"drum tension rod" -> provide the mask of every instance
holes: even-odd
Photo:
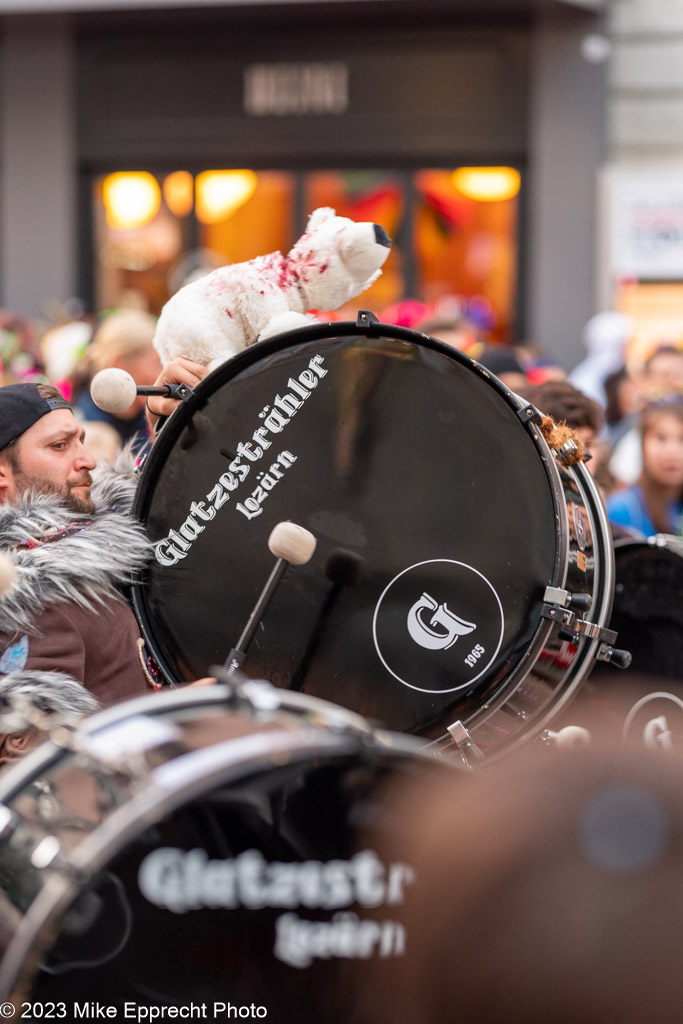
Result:
[[[566,633],[570,632],[577,637],[584,636],[590,639],[596,639],[601,642],[596,655],[596,660],[610,662],[618,667],[627,668],[631,662],[631,653],[625,650],[616,649],[614,645],[617,639],[617,632],[580,618],[570,609],[574,607],[583,611],[588,611],[593,601],[589,594],[573,594],[561,588],[547,587],[544,593],[544,603],[541,613],[542,618],[552,621],[563,627],[560,633],[562,639],[567,639]]]
[[[547,586],[544,595],[544,601],[549,604],[561,606],[563,608],[570,608],[582,611],[589,611],[592,604],[592,599],[590,595],[586,593],[573,593],[558,587]]]

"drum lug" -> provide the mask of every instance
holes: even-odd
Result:
[[[564,601],[558,602],[550,602],[546,601],[543,605],[541,612],[541,617],[553,621],[573,632],[578,632],[578,620],[576,614],[565,606]],[[547,588],[546,595],[548,591],[557,588]]]
[[[173,397],[181,399],[184,403],[194,397],[195,393],[191,386],[185,383],[176,384],[174,390]]]
[[[537,408],[531,404],[527,404],[517,411],[517,415],[523,422],[533,424],[537,426],[541,424],[542,420],[542,416]]]
[[[574,602],[569,593],[558,588],[548,587],[545,592],[546,603],[542,607],[541,616],[546,619],[555,622],[562,627],[561,633],[570,632],[578,637],[582,636],[591,639],[600,641],[601,645],[596,656],[597,660],[610,661],[625,667],[630,663],[630,652],[614,650],[613,646],[617,638],[616,632],[607,628],[579,617],[565,605]],[[551,597],[558,598],[557,603],[551,603],[547,600]],[[574,600],[579,603],[576,599],[585,597],[589,595],[575,595]]]
[[[577,442],[571,438],[570,438],[564,442],[559,449],[553,449],[558,460],[565,465],[571,465],[576,459],[577,454],[579,451],[579,446]]]
[[[562,609],[569,608],[582,611],[589,611],[592,604],[592,598],[589,594],[583,593],[572,593],[561,588],[548,586],[544,593],[544,600],[548,605],[559,605]]]
[[[472,769],[484,759],[484,752],[474,743],[468,730],[461,720],[457,720],[446,728],[453,742],[447,749],[455,749],[461,756],[465,767]]]
[[[373,312],[366,310],[360,310],[357,317],[356,326],[361,327],[366,327],[371,324],[376,324],[381,323],[379,319]]]

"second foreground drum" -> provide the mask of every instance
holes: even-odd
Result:
[[[162,1019],[161,1008],[206,1004],[204,1019],[265,1018],[272,1024],[349,1024],[356,1020],[354,977],[359,963],[404,955],[407,938],[395,915],[415,877],[410,865],[378,853],[369,829],[390,849],[402,824],[384,818],[385,787],[421,778],[427,793],[434,778],[456,769],[414,753],[415,742],[404,736],[379,738],[361,718],[321,701],[252,681],[236,694],[221,686],[144,697],[95,716],[80,730],[54,737],[5,774],[0,782],[0,999],[56,1006],[55,1019],[91,1018],[88,1006],[114,1006],[122,1019],[126,1006],[141,1007],[146,1016],[125,1012],[134,1019]]]

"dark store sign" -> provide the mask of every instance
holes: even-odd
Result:
[[[348,66],[342,62],[334,62],[260,63],[247,66],[244,72],[244,110],[250,116],[327,115],[340,115],[348,108]]]

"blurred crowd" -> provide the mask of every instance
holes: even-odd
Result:
[[[102,369],[115,368],[128,372],[138,385],[154,383],[161,369],[161,363],[153,345],[157,318],[142,308],[125,307],[104,312],[95,317],[79,314],[49,325],[35,323],[7,311],[0,311],[0,368],[2,385],[33,381],[54,384],[72,405],[77,416],[86,427],[86,445],[99,460],[112,461],[125,443],[131,440],[141,451],[148,443],[144,397],[139,397],[131,407],[115,415],[97,407],[90,396],[90,383],[95,374]]]
[[[589,468],[601,492],[615,533],[651,536],[656,533],[683,534],[683,339],[661,339],[645,350],[632,346],[634,325],[626,315],[612,311],[596,314],[585,326],[582,340],[586,356],[572,370],[556,355],[537,344],[494,344],[486,308],[451,296],[431,307],[411,298],[378,313],[380,320],[429,334],[480,362],[512,390],[559,423],[567,423],[591,454]],[[90,381],[100,369],[115,367],[128,371],[137,384],[150,384],[157,378],[161,365],[152,343],[157,319],[145,310],[133,305],[91,316],[78,312],[48,326],[7,310],[0,310],[0,355],[2,384],[33,380],[55,384],[72,403],[87,432],[87,444],[97,457],[110,461],[125,442],[134,439],[140,450],[148,444],[143,397],[117,416],[99,409],[90,398]]]

